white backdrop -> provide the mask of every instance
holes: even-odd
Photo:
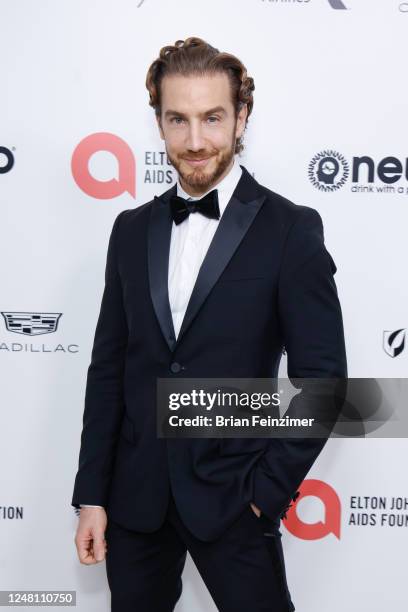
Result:
[[[163,150],[144,84],[147,69],[163,45],[194,35],[240,57],[255,80],[255,102],[245,139],[246,153],[239,159],[262,184],[296,202],[317,208],[324,221],[326,245],[339,268],[335,277],[343,310],[350,377],[406,377],[408,370],[408,354],[404,344],[407,315],[406,247],[408,212],[406,77],[408,3],[397,0],[209,0],[205,2],[152,0],[21,1],[12,3],[0,0],[0,86],[1,310],[0,327],[1,415],[0,440],[0,589],[76,590],[80,612],[109,611],[109,595],[104,564],[88,568],[78,563],[73,542],[77,519],[70,504],[78,457],[85,381],[102,291],[107,242],[114,218],[120,210],[138,206],[171,186],[161,180],[171,169],[159,155]],[[402,439],[331,439],[303,483],[308,490],[282,529],[289,587],[297,612],[380,612],[406,609],[408,483],[406,471],[407,441]],[[216,609],[190,559],[184,574],[184,594],[178,612],[210,612]],[[307,171],[315,155],[330,150],[340,163],[339,178],[348,164],[350,172],[343,185],[330,191],[324,181],[313,184]],[[360,156],[369,156],[376,172],[370,183],[366,165],[353,180],[352,166]],[[42,334],[33,334],[32,313],[44,313]],[[87,143],[96,143],[86,179],[86,158],[80,156]],[[29,328],[9,326],[22,320],[18,313],[29,313]],[[388,157],[387,173],[381,175],[381,161]],[[402,498],[398,510],[392,510],[393,498]],[[100,184],[122,175],[119,184]],[[391,342],[383,341],[392,332],[400,331]],[[47,322],[58,314],[58,325]]]

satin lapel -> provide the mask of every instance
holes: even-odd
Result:
[[[222,216],[209,248],[201,266],[185,313],[176,344],[178,345],[186,331],[193,321],[208,295],[230,260],[254,220],[266,197],[262,195],[250,201],[242,201],[233,195]]]
[[[168,277],[169,255],[172,224],[173,223],[170,210],[169,201],[170,197],[176,194],[176,184],[160,197],[155,197],[151,211],[148,233],[148,271],[151,297],[156,315],[164,337],[171,351],[173,351],[176,343],[175,334],[169,300],[168,285]]]

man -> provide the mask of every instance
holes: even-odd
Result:
[[[81,563],[90,564],[105,559],[114,612],[172,611],[182,591],[181,575],[188,550],[220,611],[294,611],[286,581],[279,522],[326,441],[322,439],[265,439],[238,440],[158,438],[156,434],[156,382],[158,377],[276,378],[282,353],[286,348],[289,378],[347,376],[342,317],[334,280],[335,264],[325,247],[321,217],[313,208],[294,204],[259,184],[234,158],[243,149],[242,139],[253,104],[254,83],[237,57],[219,51],[197,37],[163,48],[147,74],[146,84],[167,154],[178,175],[178,182],[157,198],[135,209],[122,211],[114,222],[108,249],[104,290],[87,381],[81,448],[72,504],[81,508],[76,543]]]

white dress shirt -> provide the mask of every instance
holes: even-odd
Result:
[[[177,195],[187,199],[195,200],[200,199],[212,190],[217,189],[220,212],[220,219],[210,219],[198,212],[192,213],[181,223],[177,226],[173,221],[170,246],[168,284],[169,298],[175,334],[177,338],[198,273],[216,230],[222,215],[242,174],[242,170],[234,157],[234,163],[230,171],[217,185],[213,186],[205,193],[197,197],[193,197],[184,191],[178,178],[177,185]]]
[[[197,278],[198,273],[216,230],[227,205],[231,198],[243,171],[234,157],[234,163],[227,175],[217,184],[212,186],[208,191],[197,197],[193,197],[183,190],[178,177],[177,184],[177,195],[186,199],[195,200],[200,199],[213,190],[217,188],[220,213],[220,219],[210,219],[198,212],[192,213],[181,223],[177,226],[173,221],[171,236],[169,258],[168,287],[170,305],[176,338],[179,333],[189,300]],[[81,507],[102,507],[82,504]]]

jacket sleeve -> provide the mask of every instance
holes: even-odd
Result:
[[[280,272],[278,302],[280,324],[287,355],[288,378],[343,379],[347,378],[347,366],[342,315],[334,277],[336,266],[324,243],[324,235],[321,217],[317,211],[308,207],[301,207],[298,217],[290,229],[286,240]],[[299,494],[296,490],[304,479],[329,437],[329,431],[327,437],[272,438],[255,467],[253,498],[255,504],[272,520],[285,516],[290,501],[296,499]]]
[[[105,284],[95,333],[90,365],[88,369],[87,376],[79,461],[71,505],[77,508],[82,504],[106,506],[117,440],[124,410],[123,387],[123,377],[128,337],[127,321],[124,309],[121,282],[118,270],[118,260],[117,253],[119,238],[120,224],[124,210],[115,219],[109,240],[105,271]]]

